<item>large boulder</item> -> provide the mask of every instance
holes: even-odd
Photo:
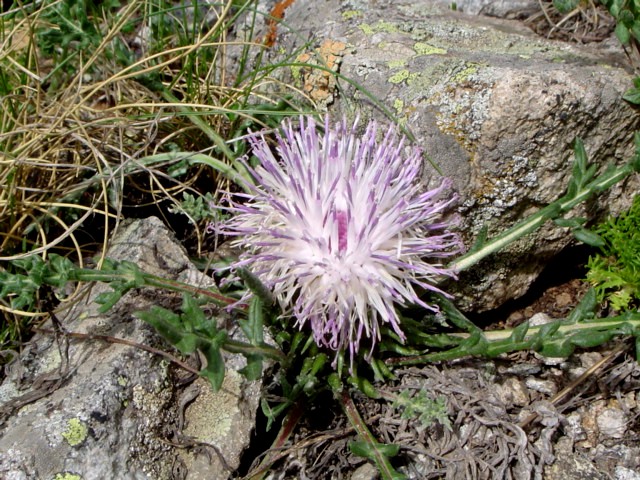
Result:
[[[91,339],[56,339],[51,335],[37,334],[14,363],[0,389],[0,478],[11,480],[172,479],[191,480],[228,478],[239,465],[241,453],[249,442],[260,394],[260,382],[248,382],[236,371],[243,365],[240,357],[227,358],[229,367],[221,391],[213,392],[209,383],[173,365],[164,358],[134,346]],[[94,298],[109,287],[99,283],[60,318],[62,326],[69,332],[116,337],[125,341],[169,350],[152,328],[133,316],[133,312],[159,305],[176,308],[180,302],[179,295],[160,290],[144,289],[130,291],[108,314],[98,314]],[[213,280],[198,271],[189,261],[184,251],[157,218],[131,222],[112,242],[108,258],[134,262],[145,272],[204,287],[210,286]]]
[[[439,175],[432,163],[445,175],[451,177],[462,199],[458,209],[463,219],[461,230],[469,247],[485,225],[491,237],[562,195],[570,176],[573,158],[572,144],[577,135],[583,139],[591,160],[602,166],[631,158],[634,131],[638,126],[640,118],[620,97],[632,84],[632,75],[624,69],[624,56],[540,38],[517,21],[471,16],[449,10],[433,0],[406,0],[382,2],[297,0],[284,13],[287,29],[281,24],[270,52],[274,60],[294,60],[292,68],[278,70],[282,78],[302,90],[321,110],[327,110],[337,116],[359,114],[379,118],[394,116],[425,151],[425,178],[427,183]],[[573,240],[570,231],[548,225],[463,274],[457,288],[459,304],[463,309],[481,311],[492,309],[525,292],[547,263]],[[638,182],[616,187],[578,212],[592,221],[627,207]],[[323,65],[324,70],[308,67],[299,63]],[[337,81],[326,69],[340,72]]]

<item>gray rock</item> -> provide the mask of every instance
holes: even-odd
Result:
[[[507,18],[511,19],[518,18],[524,18],[541,9],[538,0],[461,0],[457,1],[445,0],[434,0],[444,8],[453,10],[455,4],[455,10],[461,12],[472,15],[483,15],[501,18]]]
[[[599,471],[587,457],[583,454],[573,450],[571,441],[563,437],[555,446],[556,461],[553,464],[546,467],[544,473],[544,480],[604,480],[608,478],[607,474]]]
[[[620,97],[632,84],[632,75],[617,65],[622,57],[538,37],[519,22],[466,15],[448,10],[430,0],[383,2],[298,0],[286,10],[286,21],[293,33],[280,26],[278,39],[271,51],[276,60],[287,54],[289,59],[325,65],[358,84],[335,80],[326,72],[306,67],[284,68],[276,72],[306,93],[320,111],[327,109],[337,117],[359,111],[361,115],[382,118],[381,108],[387,109],[413,136],[443,174],[452,177],[461,197],[462,232],[469,247],[484,225],[493,236],[562,195],[570,177],[573,157],[572,142],[576,136],[582,137],[591,160],[600,165],[629,159],[633,151],[632,133],[640,123],[640,118]],[[457,288],[458,303],[463,309],[481,311],[495,308],[509,299],[522,295],[549,261],[573,240],[569,230],[548,225],[463,274]],[[617,187],[575,213],[592,220],[627,207],[639,182]],[[437,176],[435,169],[425,159],[425,181]]]
[[[232,469],[238,468],[241,452],[248,443],[259,399],[259,382],[247,382],[234,370],[227,371],[223,390],[213,393],[209,384],[199,379],[186,388],[178,386],[179,378],[186,379],[185,373],[158,356],[130,346],[93,340],[69,340],[67,362],[64,343],[58,344],[52,337],[37,334],[0,387],[0,413],[9,413],[0,432],[0,478],[23,479],[178,479],[226,479],[230,472],[223,467],[224,462]],[[167,350],[168,346],[154,333],[153,329],[133,316],[133,312],[145,309],[152,305],[179,306],[179,296],[165,291],[149,289],[132,290],[107,314],[99,314],[93,299],[107,287],[98,283],[59,320],[67,331],[113,336]],[[156,217],[132,222],[113,241],[107,256],[113,259],[133,261],[146,272],[205,287],[213,282],[190,264],[184,251]],[[229,362],[237,369],[242,363],[230,357]],[[189,445],[198,447],[203,454],[198,456]],[[52,391],[44,395],[47,386]],[[33,401],[24,401],[31,395]]]

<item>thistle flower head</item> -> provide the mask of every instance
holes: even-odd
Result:
[[[404,142],[392,128],[378,142],[376,122],[371,122],[362,136],[356,133],[357,123],[350,126],[344,120],[332,129],[327,116],[323,132],[319,132],[312,117],[302,117],[298,126],[285,121],[281,134],[276,135],[275,153],[261,134],[250,137],[253,152],[260,162],[258,167],[250,170],[255,180],[248,193],[232,198],[230,209],[236,213],[217,232],[238,236],[233,242],[244,249],[237,266],[246,267],[271,289],[285,312],[293,316],[300,328],[309,326],[318,345],[340,352],[345,350],[353,362],[363,340],[367,339],[372,351],[381,334],[381,326],[388,325],[404,340],[395,305],[418,304],[432,310],[437,308],[422,302],[414,289],[416,285],[426,290],[441,291],[433,284],[439,276],[455,277],[455,273],[442,264],[442,259],[459,252],[462,246],[459,236],[450,230],[451,222],[442,218],[442,213],[456,198],[449,191],[450,181],[446,179],[435,189],[425,191],[419,180],[422,158],[418,148],[405,153]]]

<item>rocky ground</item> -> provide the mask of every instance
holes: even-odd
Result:
[[[397,370],[398,379],[383,387],[385,392],[428,392],[431,397],[445,400],[450,426],[437,421],[427,425],[414,418],[403,418],[401,411],[388,402],[359,397],[357,403],[365,419],[381,442],[401,444],[400,454],[395,460],[399,469],[411,479],[512,479],[541,478],[553,480],[612,479],[625,480],[640,479],[640,366],[635,359],[635,348],[630,342],[620,341],[600,349],[577,352],[569,358],[545,358],[532,353],[516,353],[496,359],[471,359]],[[355,438],[338,405],[320,401],[304,419],[271,479],[377,479],[372,466],[351,453],[347,444]],[[495,318],[497,324],[512,324],[535,315],[565,316],[588,287],[580,278],[574,278],[560,284],[543,288],[541,294],[527,305],[521,305],[502,320]]]

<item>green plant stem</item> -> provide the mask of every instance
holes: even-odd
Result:
[[[285,365],[288,363],[288,358],[285,353],[278,349],[263,343],[260,345],[254,345],[226,338],[224,342],[223,349],[232,353],[237,353],[245,355],[257,355],[267,357],[277,361]]]
[[[143,272],[139,271],[129,273],[125,273],[115,270],[106,270],[76,269],[70,272],[69,280],[73,281],[88,282],[101,282],[108,283],[118,281],[123,281],[126,283],[138,284],[141,280],[145,286],[160,288],[178,292],[188,292],[197,295],[201,295],[209,298],[219,305],[227,306],[237,302],[237,300],[213,291],[209,289],[197,287],[183,282],[167,279]],[[238,307],[246,310],[246,304]]]
[[[640,312],[628,312],[618,316],[583,321],[575,323],[569,320],[559,320],[538,326],[528,327],[522,335],[517,335],[516,329],[510,329],[469,333],[453,333],[448,336],[460,339],[461,345],[442,352],[435,352],[417,356],[390,358],[385,362],[389,365],[411,365],[442,361],[447,361],[474,355],[494,357],[500,354],[533,349],[542,353],[554,351],[549,356],[568,356],[575,347],[594,347],[607,341],[615,335],[633,335],[640,339]],[[464,341],[481,334],[480,339],[472,345],[464,345]]]
[[[303,399],[298,399],[291,408],[284,420],[276,438],[271,447],[257,468],[251,471],[247,477],[248,480],[262,480],[265,476],[272,465],[278,460],[284,456],[286,456],[285,445],[287,441],[290,437],[305,411],[305,403]]]
[[[623,327],[627,328],[630,327],[634,330],[640,331],[640,312],[633,312],[620,316],[600,318],[575,324],[560,325],[556,333],[561,336],[567,336],[580,331],[591,331],[594,333],[604,331],[618,330]],[[497,342],[510,338],[514,329],[484,331],[485,338],[490,342]],[[535,326],[529,328],[523,341],[529,340],[540,333],[542,326]],[[466,333],[451,334],[460,338],[468,338],[470,335]]]
[[[380,444],[370,432],[365,421],[361,417],[347,389],[343,388],[341,393],[334,392],[339,399],[346,415],[360,439],[370,447],[367,449],[375,455],[373,459],[383,480],[397,480],[406,478],[394,470],[387,457],[378,447]]]
[[[225,306],[238,302],[236,300],[204,288],[196,287],[189,284],[160,277],[137,270],[129,272],[124,272],[117,270],[106,270],[74,269],[68,279],[73,281],[92,282],[98,281],[107,283],[112,282],[121,282],[129,285],[153,287],[179,292],[186,292],[196,295],[204,296],[211,299],[217,304]],[[286,355],[278,349],[263,343],[255,345],[226,338],[222,347],[226,351],[248,355],[265,356],[285,364],[288,360]],[[239,305],[238,309],[246,310],[247,305]]]
[[[486,257],[500,250],[521,237],[534,231],[543,225],[546,221],[555,219],[560,217],[595,194],[604,191],[616,183],[624,179],[638,169],[635,161],[618,168],[609,168],[605,172],[572,195],[567,194],[536,213],[497,236],[479,248],[457,258],[449,267],[457,271],[463,271],[476,264]]]
[[[252,183],[248,178],[248,174],[246,176],[238,172],[238,170],[229,164],[205,154],[188,152],[169,152],[148,156],[140,159],[135,163],[142,164],[150,164],[169,161],[185,161],[189,164],[205,164],[221,174],[236,184],[246,192],[249,192],[248,184]]]

